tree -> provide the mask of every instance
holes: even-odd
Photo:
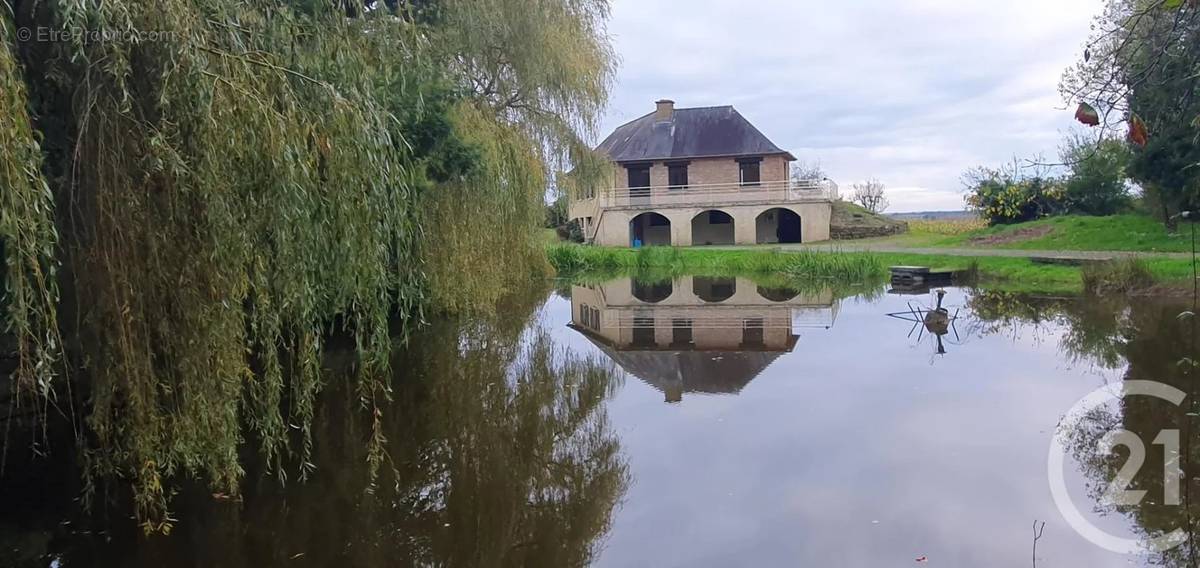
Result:
[[[1200,83],[1196,79],[1200,71],[1200,5],[1190,0],[1110,0],[1104,15],[1100,18],[1079,62],[1065,73],[1060,89],[1068,102],[1080,105],[1076,115],[1081,122],[1099,127],[1101,139],[1113,130],[1125,130],[1134,149],[1128,172],[1146,191],[1148,200],[1159,204],[1163,221],[1169,221],[1175,212],[1200,206],[1200,153],[1195,142],[1200,134]]]
[[[1064,181],[1065,201],[1070,211],[1091,215],[1112,215],[1128,207],[1131,201],[1130,189],[1126,171],[1131,158],[1129,147],[1122,141],[1111,138],[1096,139],[1076,132],[1065,139],[1060,149],[1060,158],[1071,171]]]
[[[394,322],[406,333],[434,312],[493,308],[506,289],[545,268],[544,251],[534,238],[544,218],[546,174],[556,162],[586,150],[581,134],[592,128],[607,98],[615,60],[606,34],[607,0],[505,0],[416,0],[403,2],[190,0],[9,2],[0,11],[0,245],[6,289],[3,327],[13,333],[0,359],[15,361],[13,398],[31,409],[76,408],[86,401],[62,399],[84,391],[88,397],[78,435],[88,471],[130,479],[137,517],[147,530],[167,530],[168,475],[208,478],[215,491],[237,491],[243,442],[251,439],[282,478],[285,457],[308,473],[313,403],[320,389],[324,341],[337,331],[352,330],[363,371],[357,398],[379,418],[388,387],[367,378],[369,369],[386,366]],[[105,40],[71,37],[46,42],[22,32],[42,29],[85,31]],[[77,369],[88,382],[83,389],[65,388],[63,376]]]
[[[805,161],[798,161],[792,164],[790,175],[791,179],[795,181],[820,181],[828,178],[826,173],[823,169],[820,161],[809,162]]]
[[[856,183],[852,185],[853,192],[851,200],[871,212],[877,214],[883,212],[890,204],[885,194],[886,186],[877,179],[872,178],[862,183]]]

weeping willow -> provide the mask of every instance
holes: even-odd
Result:
[[[583,152],[581,137],[603,104],[613,66],[602,23],[608,11],[603,0],[421,2],[396,8],[318,1],[134,0],[9,0],[0,6],[0,230],[4,259],[6,323],[17,344],[14,400],[50,407],[69,384],[81,383],[88,394],[80,445],[91,476],[130,480],[139,519],[150,532],[169,529],[170,478],[181,475],[204,477],[216,491],[234,492],[241,477],[238,447],[252,440],[282,479],[289,459],[308,473],[314,401],[321,388],[319,361],[327,338],[340,332],[352,337],[366,370],[386,366],[392,321],[408,330],[430,310],[462,310],[497,298],[481,291],[497,269],[478,270],[482,260],[503,258],[512,272],[530,274],[541,261],[528,241],[540,212],[546,177],[557,157]],[[390,386],[365,370],[355,387],[362,405],[379,416]],[[472,296],[445,293],[452,285],[475,291]],[[363,442],[383,447],[379,432]]]

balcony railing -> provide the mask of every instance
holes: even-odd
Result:
[[[599,207],[683,206],[769,202],[804,202],[837,200],[839,194],[837,184],[831,181],[808,181],[786,180],[751,183],[729,183],[679,186],[657,186],[642,188],[625,188],[602,190],[598,196]]]

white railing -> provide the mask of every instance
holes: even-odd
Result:
[[[838,184],[828,180],[807,181],[785,180],[753,183],[730,183],[676,186],[655,186],[643,188],[621,188],[602,190],[598,196],[599,206],[607,208],[622,207],[711,205],[721,203],[785,202],[828,201],[839,199]]]

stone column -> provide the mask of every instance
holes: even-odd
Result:
[[[760,213],[759,209],[747,207],[743,207],[733,210],[725,210],[733,217],[735,226],[735,231],[734,235],[736,244],[756,244],[757,236],[756,225],[757,213]]]
[[[672,246],[691,246],[692,242],[691,219],[695,212],[688,210],[675,210],[668,213],[663,213],[671,220]]]

